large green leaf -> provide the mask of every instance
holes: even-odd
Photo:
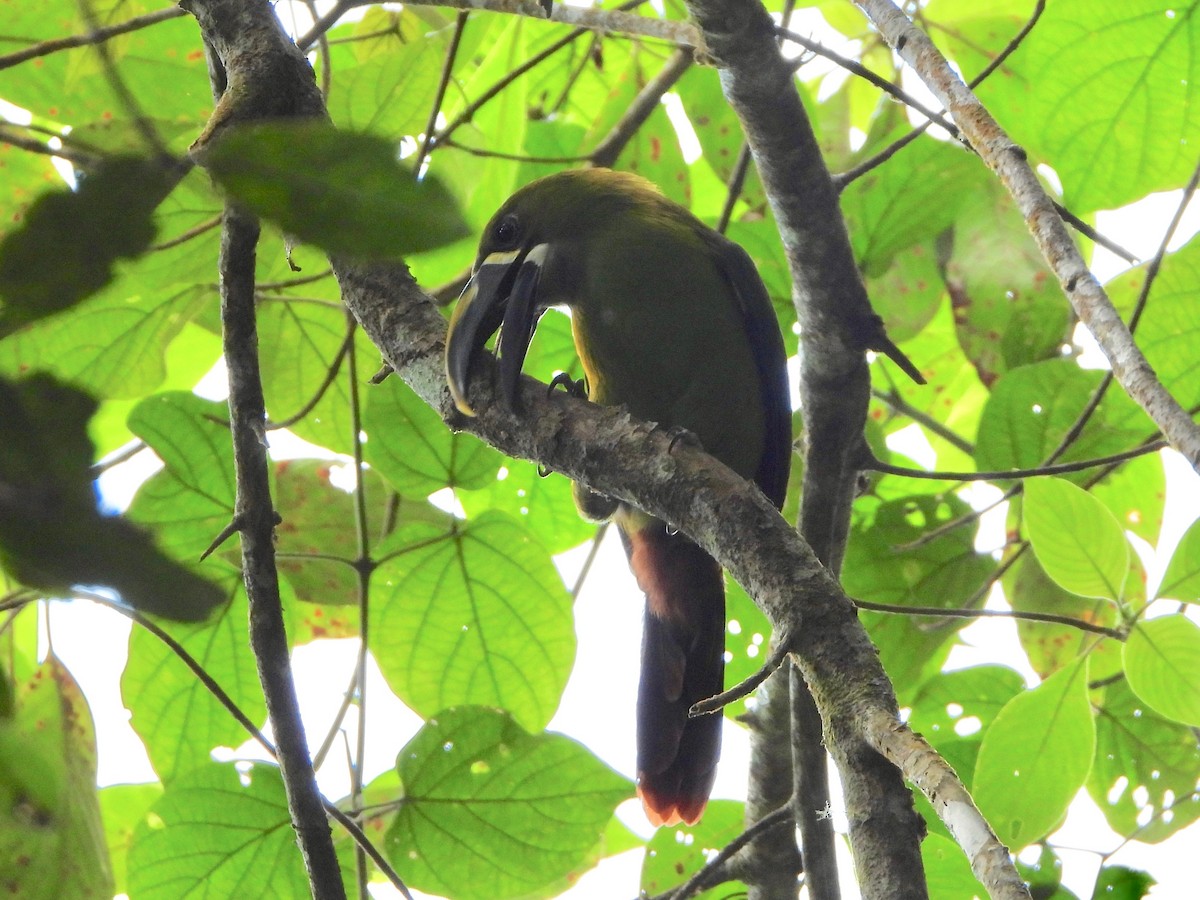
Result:
[[[1002,841],[1016,850],[1046,835],[1055,827],[1086,778],[1091,765],[1097,735],[1087,694],[1087,668],[1086,660],[1063,669],[1032,690],[1018,694],[999,713],[983,738],[971,791],[981,811]]]
[[[287,420],[293,433],[328,450],[349,454],[353,452],[353,425],[349,366],[344,349],[349,327],[345,310],[335,297],[327,300],[306,296],[259,303],[257,320],[261,372],[268,415],[276,422]],[[360,359],[373,366],[378,353],[356,328]],[[307,411],[298,421],[290,421],[302,411]],[[365,373],[359,372],[359,382],[363,381]]]
[[[370,390],[363,423],[370,436],[365,448],[366,458],[401,495],[421,498],[446,487],[481,488],[493,481],[502,462],[501,455],[471,434],[450,432],[436,412],[398,378],[392,377]]]
[[[1157,593],[1158,597],[1166,597],[1192,603],[1200,603],[1200,519],[1187,529],[1176,548],[1167,566]]]
[[[160,783],[153,782],[141,784],[112,784],[99,789],[98,796],[112,871],[115,893],[120,894],[127,892],[127,859],[137,824],[145,818],[151,807],[161,797],[163,789]]]
[[[435,248],[467,235],[467,229],[450,195],[432,175],[418,181],[411,172],[398,163],[395,145],[378,137],[335,130],[323,122],[308,121],[257,125],[225,133],[205,155],[206,167],[227,192],[259,215],[272,221],[289,234],[333,252],[361,259],[399,259],[408,253]]]
[[[373,578],[373,597],[377,602],[371,644],[383,674],[397,694],[417,712],[427,717],[450,705],[479,704],[504,707],[526,728],[543,729],[557,706],[575,655],[575,639],[570,599],[546,551],[519,523],[501,513],[491,512],[446,531],[419,522],[403,526],[376,550],[381,563]]]
[[[387,834],[387,853],[405,881],[416,889],[462,900],[545,897],[558,892],[598,860],[597,848],[616,805],[632,794],[632,784],[599,761],[586,748],[563,736],[549,733],[530,734],[501,711],[476,707],[463,707],[441,711],[401,750],[396,765],[404,786],[404,799]]]
[[[206,120],[213,104],[201,38],[195,22],[183,17],[132,31],[104,43],[110,57],[119,69],[121,80],[142,108],[162,121],[173,122],[181,119],[198,125]],[[127,104],[104,75],[104,62],[91,42],[82,46],[36,57],[4,80],[3,99],[27,109],[46,124],[76,126],[128,117]],[[0,46],[0,54],[22,49],[41,41],[82,34],[89,30],[76,4],[67,0],[47,0],[37,3],[7,3],[5,7]],[[93,4],[100,24],[117,24],[147,10],[145,3]]]
[[[290,821],[284,787],[277,770],[268,765],[257,765],[244,774],[233,766],[204,763],[172,782],[137,828],[129,856],[129,892],[132,897],[168,900],[193,896],[233,897],[245,894],[251,884],[254,896],[283,899],[309,896],[308,880]]]
[[[521,460],[509,460],[486,487],[472,491],[460,490],[456,493],[468,517],[474,518],[492,509],[501,511],[521,521],[551,554],[560,553],[579,545],[595,534],[597,526],[581,517],[574,503],[570,481],[560,474],[550,473],[544,476],[537,465]]]
[[[294,460],[277,463],[275,505],[283,520],[275,529],[279,571],[286,575],[298,598],[310,603],[340,606],[358,603],[359,574],[352,563],[360,557],[354,496],[331,483],[330,463],[323,460]],[[365,537],[372,549],[381,530],[391,495],[378,472],[368,468],[363,470],[362,487],[367,511]],[[450,515],[425,502],[396,498],[395,520],[399,522],[426,521],[442,529],[449,528],[453,520]]]
[[[1037,478],[1026,482],[1023,511],[1030,541],[1043,568],[1052,579],[1067,590],[1085,597],[1098,597],[1120,602],[1125,598],[1126,582],[1130,572],[1129,545],[1115,518],[1098,500],[1069,482],[1058,478]]]
[[[10,709],[0,703],[0,861],[0,890],[15,897],[42,900],[64,897],[111,897],[113,886],[95,787],[97,749],[91,713],[80,688],[60,661],[52,655],[27,681],[17,686]]]
[[[154,770],[165,783],[208,761],[213,747],[241,745],[249,735],[171,648],[144,629],[134,627],[129,640],[129,655],[121,681],[122,698],[131,715],[130,724],[142,739]],[[231,600],[212,620],[202,625],[163,625],[166,630],[253,721],[265,721],[265,705],[247,635],[247,604],[244,588],[229,582],[228,589]],[[285,606],[294,599],[282,584]]]
[[[1182,406],[1189,409],[1200,402],[1200,362],[1193,350],[1200,337],[1200,305],[1194,302],[1195,285],[1200,281],[1200,239],[1194,236],[1186,245],[1165,257],[1154,283],[1136,334],[1138,344],[1163,384],[1170,385],[1172,393]],[[1125,315],[1129,315],[1143,287],[1147,267],[1143,266],[1125,272],[1106,285],[1113,301]],[[1146,435],[1150,435],[1152,426],[1146,424]]]
[[[130,413],[129,424],[132,431],[146,442],[160,457],[169,471],[194,492],[232,511],[236,490],[234,474],[232,442],[228,426],[228,408],[225,404],[207,400],[189,392],[164,392],[147,398]]]
[[[1013,103],[1000,120],[1016,139],[1054,168],[1061,180],[1067,205],[1076,213],[1115,208],[1150,193],[1184,185],[1195,164],[1195,147],[1200,138],[1200,104],[1195,91],[1200,84],[1200,56],[1195,52],[1200,33],[1196,3],[1167,0],[1055,0],[1011,61],[1031,88],[1023,103]]]
[[[1200,798],[1195,789],[1200,773],[1200,751],[1193,729],[1159,716],[1135,695],[1126,681],[1121,679],[1105,687],[1097,712],[1097,743],[1095,760],[1087,784],[1091,797],[1104,814],[1110,827],[1120,835],[1151,843],[1160,842],[1200,818]]]
[[[1181,613],[1142,621],[1131,632],[1125,646],[1124,658],[1126,675],[1133,690],[1147,705],[1166,718],[1200,728],[1200,627]]]
[[[340,28],[341,42],[331,41],[329,64],[334,77],[327,104],[330,117],[338,127],[370,132],[394,139],[423,131],[436,95],[442,60],[454,29],[452,20],[446,20],[439,29],[423,20],[430,11],[405,8],[400,13],[373,8],[368,10],[363,22]]]

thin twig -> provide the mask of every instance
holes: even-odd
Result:
[[[678,888],[662,896],[670,900],[687,900],[702,891],[728,879],[725,874],[725,868],[732,857],[744,847],[750,844],[761,835],[779,826],[793,821],[790,805],[785,805],[764,817],[726,845],[686,882]]]
[[[348,310],[346,314],[348,336],[347,357],[355,483],[353,493],[357,555],[357,586],[359,618],[359,645],[356,664],[358,711],[358,724],[353,762],[351,769],[351,804],[357,808],[362,804],[363,776],[365,755],[367,711],[366,702],[366,681],[369,640],[370,575],[372,570],[370,537],[368,523],[362,436],[362,414],[356,349],[353,339],[357,324]],[[360,900],[369,900],[367,885],[369,877],[364,854],[360,847],[355,855]]]
[[[913,616],[928,616],[940,618],[1003,618],[1061,625],[1123,641],[1126,635],[1123,631],[1067,616],[1043,613],[1006,610],[946,608],[918,606],[908,606],[878,603],[855,599],[855,603],[860,609],[890,614]]]
[[[944,117],[944,113],[930,109],[896,85],[854,60],[843,56],[797,33],[779,26],[776,31],[781,37],[833,62],[850,73],[865,80],[944,129],[954,138],[958,138],[959,130],[955,125]],[[803,62],[795,62],[794,67],[798,69]]]
[[[908,403],[897,391],[885,392],[872,388],[871,392],[873,397],[885,403],[895,411],[904,415],[938,436],[966,454],[973,456],[975,451],[974,445],[948,428],[942,423]]]
[[[74,166],[87,170],[95,167],[102,157],[88,152],[71,148],[64,141],[59,148],[52,147],[45,141],[19,134],[6,124],[0,124],[0,143],[4,143],[32,153],[66,160]]]
[[[414,175],[419,178],[425,161],[428,155],[437,120],[453,70],[458,51],[468,18],[468,12],[464,10],[459,12],[456,18],[455,29],[446,53],[438,85],[420,146],[413,167]]]
[[[865,470],[919,479],[957,481],[964,482],[1008,480],[1067,474],[1122,462],[1155,452],[1169,446],[1165,440],[1158,440],[1117,454],[1069,463],[1045,465],[1033,468],[1002,471],[964,472],[934,471],[897,466],[874,459],[863,466]]]
[[[59,51],[101,43],[115,37],[171,19],[180,17],[187,14],[176,6],[134,17],[116,25],[92,28],[86,33],[48,40],[34,44],[21,50],[0,56],[0,71],[34,58],[43,57]]]
[[[579,594],[590,572],[608,528],[608,521],[597,526],[589,552],[570,592],[573,604],[578,599]]]
[[[611,167],[639,129],[659,105],[663,97],[685,73],[693,61],[693,51],[689,48],[678,48],[671,56],[662,68],[639,92],[620,119],[594,149],[591,154],[591,164],[597,167]]]
[[[791,642],[784,636],[775,642],[774,648],[768,659],[753,675],[727,690],[693,704],[688,713],[690,719],[717,712],[729,705],[750,695],[781,666],[791,649]]]

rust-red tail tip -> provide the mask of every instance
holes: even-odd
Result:
[[[703,815],[708,801],[707,795],[700,797],[695,796],[687,797],[669,795],[657,792],[643,783],[640,778],[637,792],[645,813],[652,825],[656,827],[682,824],[695,825]]]

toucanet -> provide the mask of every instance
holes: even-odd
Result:
[[[569,309],[575,345],[585,373],[588,399],[600,404],[622,404],[636,417],[692,432],[708,452],[757,485],[778,508],[784,501],[791,448],[791,412],[783,342],[769,296],[748,254],[639,177],[602,168],[549,175],[522,188],[503,205],[485,229],[471,279],[452,314],[446,348],[447,377],[454,401],[462,414],[475,415],[468,398],[471,361],[497,329],[501,397],[515,407],[519,376],[539,315],[553,305]],[[663,521],[576,484],[573,492],[581,512],[591,519],[616,521],[637,582],[646,594],[637,713],[638,793],[654,824],[694,823],[701,816],[711,790],[720,749],[721,715],[688,718],[689,707],[723,689],[725,611],[722,573],[714,558]]]

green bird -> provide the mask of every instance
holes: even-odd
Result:
[[[585,372],[588,400],[605,405],[624,405],[635,417],[691,431],[709,453],[758,486],[778,508],[784,503],[791,448],[791,412],[784,346],[768,294],[748,254],[639,177],[602,168],[563,172],[537,180],[515,193],[492,218],[483,236],[472,276],[451,318],[446,349],[447,376],[454,401],[463,415],[475,415],[468,398],[471,361],[497,329],[501,395],[514,407],[520,373],[539,316],[552,305],[569,309],[575,345]],[[688,718],[692,705],[723,690],[725,612],[723,576],[714,558],[662,520],[576,484],[573,493],[582,515],[595,520],[611,519],[617,523],[632,570],[646,596],[637,709],[638,792],[649,819],[656,824],[695,823],[707,804],[720,751],[721,715]]]

